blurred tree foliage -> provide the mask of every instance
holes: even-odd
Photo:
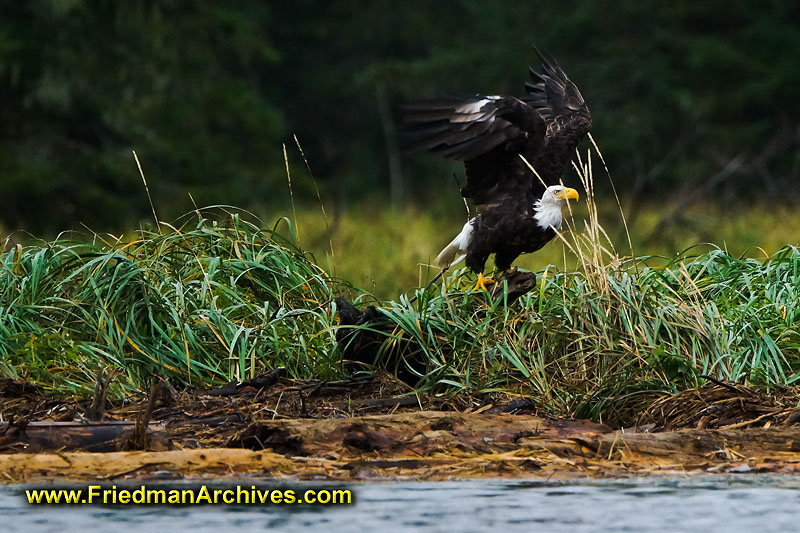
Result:
[[[264,158],[266,152],[278,153],[285,125],[279,103],[270,92],[268,73],[280,56],[265,30],[270,9],[255,1],[245,7],[230,7],[218,2],[35,0],[27,2],[5,2],[0,21],[0,189],[3,223],[10,227],[25,227],[37,231],[66,228],[78,221],[100,226],[98,230],[133,224],[150,211],[130,149],[137,149],[160,212],[174,216],[192,208],[187,191],[205,204],[223,200],[247,202],[254,196],[268,196],[269,186],[282,176],[281,166]]]
[[[441,189],[453,190],[451,173],[459,167],[424,157],[396,158],[391,109],[400,101],[454,93],[521,93],[528,64],[535,63],[531,43],[550,49],[581,88],[594,114],[594,132],[619,186],[636,197],[652,191],[697,190],[730,200],[750,193],[785,196],[785,185],[796,182],[800,171],[798,86],[800,75],[800,3],[789,1],[702,2],[570,1],[544,3],[464,0],[460,2],[372,1],[217,2],[209,0],[31,0],[24,2],[0,0],[0,225],[47,233],[83,222],[100,230],[125,227],[147,216],[149,209],[130,150],[137,149],[161,218],[171,218],[192,208],[187,192],[201,205],[224,203],[258,209],[286,201],[282,143],[286,143],[294,171],[304,169],[291,135],[296,133],[326,197],[388,200],[390,171],[403,181],[404,201],[434,202]],[[313,189],[303,173],[294,189],[297,196],[310,196]]]

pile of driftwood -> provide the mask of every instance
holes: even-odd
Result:
[[[409,388],[388,377],[365,376],[334,382],[288,380],[285,369],[280,368],[254,379],[230,383],[217,389],[177,391],[164,381],[157,381],[146,398],[141,400],[98,403],[97,397],[84,401],[48,397],[41,389],[30,384],[11,380],[0,381],[0,453],[52,450],[114,451],[121,450],[224,446],[236,431],[246,428],[251,421],[266,419],[351,417],[361,414],[380,413],[409,408],[419,409],[421,405],[440,408],[442,401],[435,404],[409,393]]]
[[[7,380],[0,383],[0,471],[5,482],[21,482],[44,478],[87,479],[123,479],[143,476],[172,477],[200,474],[260,473],[271,476],[337,479],[399,477],[434,479],[477,476],[630,475],[657,472],[797,472],[800,466],[797,395],[766,395],[742,387],[714,384],[654,403],[648,425],[617,430],[588,421],[556,419],[544,415],[533,400],[503,396],[444,400],[418,395],[396,379],[367,376],[334,382],[304,382],[288,379],[281,368],[260,377],[206,391],[176,391],[161,381],[153,387],[148,398],[137,402],[64,401],[48,397],[30,384]],[[665,427],[685,429],[659,432]]]
[[[612,430],[601,425],[580,421],[559,421],[528,415],[438,412],[403,412],[350,418],[254,420],[230,436],[225,447],[98,453],[60,451],[32,456],[28,454],[0,454],[0,471],[5,482],[30,482],[42,479],[81,479],[120,480],[140,478],[172,479],[203,474],[227,477],[238,474],[259,474],[267,478],[331,480],[404,478],[441,479],[476,477],[626,476],[658,473],[725,472],[767,472],[800,473],[800,435],[794,427],[704,430],[690,429],[658,433]]]

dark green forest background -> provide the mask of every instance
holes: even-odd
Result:
[[[535,65],[534,43],[551,51],[583,92],[594,116],[593,132],[627,201],[702,193],[728,205],[756,198],[797,200],[800,165],[800,3],[791,1],[553,2],[468,1],[454,2],[341,1],[239,2],[157,0],[95,1],[69,0],[0,1],[0,230],[49,235],[84,223],[101,232],[130,228],[149,218],[149,207],[131,151],[139,155],[160,217],[168,220],[192,209],[189,192],[198,205],[231,204],[259,211],[273,208],[286,215],[288,198],[282,143],[286,143],[297,199],[316,200],[312,185],[292,136],[297,135],[326,202],[336,208],[367,203],[435,205],[442,190],[455,194],[451,173],[459,168],[427,157],[397,156],[394,112],[399,102],[451,93],[522,93],[529,63]]]

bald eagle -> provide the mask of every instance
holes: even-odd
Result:
[[[466,223],[459,234],[443,249],[435,260],[444,269],[464,258],[466,265],[479,276],[478,287],[483,289],[493,281],[482,274],[488,257],[494,252],[496,268],[507,272],[519,254],[537,251],[554,237],[562,222],[562,208],[569,199],[578,200],[577,190],[561,185],[561,177],[576,147],[591,128],[591,117],[582,95],[552,56],[536,49],[541,61],[541,73],[529,69],[534,82],[525,84],[527,94],[519,98],[511,96],[478,96],[411,103],[402,107],[404,128],[411,139],[406,148],[411,151],[426,151],[464,163],[467,181],[460,193],[475,204],[478,214]]]

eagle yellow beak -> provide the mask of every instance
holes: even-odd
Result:
[[[567,187],[558,197],[559,199],[574,200],[579,200],[579,194],[577,190],[572,188]]]

